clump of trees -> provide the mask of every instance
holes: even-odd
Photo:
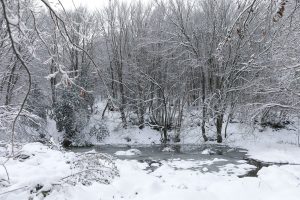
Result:
[[[202,137],[207,142],[207,125],[214,124],[217,141],[221,143],[229,121],[235,117],[237,111],[245,113],[251,120],[266,123],[268,115],[274,117],[274,113],[286,113],[290,116],[299,110],[299,44],[300,33],[299,0],[288,1],[284,0],[269,1],[265,0],[238,1],[232,0],[201,0],[197,1],[179,0],[152,1],[147,4],[137,1],[130,4],[115,0],[109,1],[107,7],[94,11],[81,7],[66,11],[62,5],[55,6],[44,0],[40,2],[24,0],[12,1],[1,0],[0,15],[1,28],[0,32],[1,82],[0,115],[12,117],[1,118],[1,125],[6,128],[9,123],[13,128],[20,115],[27,113],[45,120],[46,110],[57,123],[58,130],[64,132],[65,144],[68,145],[86,126],[93,112],[94,98],[99,95],[108,100],[102,116],[109,109],[119,112],[123,128],[127,128],[134,114],[134,123],[142,129],[147,125],[162,132],[162,142],[170,141],[169,130],[175,130],[175,140],[179,141],[184,115],[189,109],[198,110]],[[30,95],[40,97],[45,96],[46,105],[38,105],[39,109],[31,108],[35,104]],[[286,115],[282,118],[286,121]]]

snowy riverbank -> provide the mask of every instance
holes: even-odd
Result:
[[[249,157],[266,162],[288,163],[293,164],[300,164],[300,161],[299,132],[296,128],[291,126],[284,129],[275,130],[270,128],[263,128],[258,126],[254,128],[245,124],[235,123],[230,123],[227,130],[228,137],[224,139],[224,144],[234,147],[244,148],[248,150]],[[142,145],[160,144],[161,137],[160,132],[154,130],[148,127],[146,127],[142,130],[134,126],[127,129],[118,128],[120,123],[120,121],[114,112],[108,113],[108,115],[106,120],[110,134],[109,136],[105,138],[102,142],[98,143],[94,141],[91,143],[98,144],[111,144],[115,145],[122,144],[133,145],[144,144]],[[199,145],[204,142],[201,133],[201,127],[197,126],[190,127],[187,127],[182,130],[179,144],[194,144]],[[208,131],[208,136],[212,138],[215,137],[215,133],[213,129]],[[212,144],[216,142],[208,142]],[[171,135],[175,133],[170,132]]]
[[[73,179],[72,184],[61,180],[65,177],[76,173],[83,169],[71,164],[79,158],[80,154],[55,150],[38,143],[24,145],[20,150],[22,156],[17,159],[10,159],[5,165],[9,175],[9,182],[3,180],[8,180],[4,167],[0,169],[1,188],[0,195],[0,200],[31,199],[43,199],[54,200],[58,199],[77,200],[87,199],[96,200],[101,199],[105,200],[114,199],[164,199],[181,200],[185,199],[226,200],[243,199],[256,200],[260,199],[269,200],[284,199],[291,200],[298,199],[300,195],[300,165],[274,165],[262,168],[258,173],[258,177],[249,177],[239,178],[239,175],[254,167],[241,160],[239,165],[229,164],[220,167],[218,171],[210,172],[205,166],[211,165],[215,162],[219,162],[218,159],[204,161],[172,159],[161,161],[160,166],[154,163],[156,170],[152,171],[148,169],[149,165],[135,160],[114,160],[115,164],[119,171],[119,176],[110,177],[111,184],[105,184],[92,180],[90,184],[82,183],[78,177]],[[248,149],[248,153],[251,158],[269,162],[299,164],[300,148],[295,145],[295,133],[287,131],[276,131],[268,130],[264,132],[259,132],[246,135],[242,134],[232,134],[224,143],[233,146],[238,146]],[[1,162],[5,161],[5,148],[1,147]],[[190,170],[195,167],[203,169],[200,170]],[[104,160],[98,158],[100,164]],[[30,155],[27,159],[25,155]]]

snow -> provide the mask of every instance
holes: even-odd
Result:
[[[116,155],[121,156],[127,156],[140,155],[141,153],[141,151],[137,149],[130,149],[126,151],[118,151],[114,154]]]
[[[57,146],[59,146],[60,143],[63,139],[63,134],[58,132],[56,126],[56,124],[55,120],[51,119],[52,118],[47,117],[47,125],[45,129],[47,131],[49,138],[50,136],[50,141]]]
[[[124,129],[121,122],[120,113],[107,110],[104,119],[102,119],[102,112],[106,105],[106,102],[100,101],[95,101],[97,102],[94,107],[95,113],[91,118],[91,124],[89,124],[89,128],[90,127],[94,126],[96,122],[103,120],[106,125],[110,135],[101,141],[96,141],[93,137],[89,142],[93,144],[108,144],[112,145],[125,144],[131,145],[136,144],[161,144],[160,139],[161,135],[158,131],[154,130],[147,126],[141,130],[138,126],[128,124],[128,128]]]
[[[217,162],[227,161],[225,159],[221,159],[215,158],[216,159],[206,160],[187,160],[175,159],[162,162],[163,163],[167,164],[172,167],[175,168],[180,169],[184,169],[199,168],[204,165],[208,166],[213,164]]]
[[[166,147],[161,151],[166,152],[174,152],[175,150],[170,147]]]
[[[202,151],[201,154],[206,155],[214,154],[215,152],[209,149],[206,149]]]
[[[224,139],[224,144],[234,147],[238,147],[246,149],[250,158],[252,158],[266,162],[288,163],[295,164],[300,164],[300,149],[297,145],[298,141],[298,132],[291,127],[290,130],[285,129],[279,130],[274,130],[270,128],[261,129],[259,126],[254,129],[246,124],[234,123],[229,123],[227,131],[228,137]],[[154,130],[147,126],[142,130],[135,126],[130,126],[126,129],[121,128],[121,120],[118,112],[108,112],[105,119],[110,135],[101,142],[91,142],[95,144],[126,144],[130,145],[135,144],[160,144],[160,139],[161,135],[159,131]],[[196,123],[190,119],[186,119],[184,122],[182,131],[180,137],[180,144],[203,144],[203,139],[201,135],[201,127],[197,126],[192,126]],[[209,127],[207,133],[210,138],[216,135],[214,129]],[[96,106],[100,114],[105,104],[100,101]],[[216,153],[206,148],[202,153],[207,155]],[[167,151],[172,150],[167,148],[162,151]],[[216,142],[207,142],[211,144]],[[171,131],[169,134],[173,134]]]
[[[68,152],[63,152],[52,149],[39,143],[33,143],[24,145],[20,153],[31,156],[23,161],[11,159],[7,162],[6,166],[9,172],[11,183],[9,187],[2,187],[0,190],[0,199],[6,200],[25,199],[32,197],[32,199],[38,199],[55,200],[59,199],[74,200],[87,199],[96,200],[101,199],[105,200],[114,199],[130,199],[141,200],[164,199],[180,200],[184,199],[195,200],[201,199],[210,200],[238,200],[242,199],[249,200],[267,199],[278,200],[276,199],[298,200],[300,193],[300,166],[296,165],[272,166],[262,168],[259,172],[257,177],[251,177],[239,178],[238,176],[254,168],[242,160],[235,164],[228,164],[220,166],[218,170],[211,171],[209,167],[215,163],[226,161],[227,160],[218,158],[205,160],[189,160],[173,159],[162,161],[160,165],[155,163],[156,170],[152,171],[147,170],[148,164],[139,162],[135,160],[115,160],[116,166],[118,167],[120,176],[116,177],[110,184],[102,184],[94,181],[91,185],[83,185],[79,183],[75,185],[63,184],[59,182],[60,178],[73,172],[68,163],[77,157],[76,153]],[[30,190],[38,184],[44,185],[43,190],[51,190],[45,198],[34,193],[30,195]],[[28,187],[5,194],[1,193],[15,189],[24,187]],[[4,172],[1,168],[0,173],[1,180],[6,177]],[[127,152],[136,151],[134,148]],[[87,153],[96,153],[94,150]],[[202,170],[193,170],[197,168]],[[59,183],[57,186],[53,183]]]
[[[76,182],[80,177],[76,174],[90,168],[82,167],[85,163],[81,165],[77,162],[80,161],[80,156],[72,152],[64,152],[51,149],[51,148],[40,143],[30,143],[24,145],[18,152],[14,158],[10,158],[7,162],[4,163],[4,157],[0,157],[4,167],[0,169],[0,199],[27,199],[30,197],[40,199],[40,195],[39,191],[35,192],[29,192],[32,191],[36,191],[38,186],[42,187],[41,192],[46,192],[49,190],[54,190],[57,185],[57,190],[66,187],[70,187],[69,182],[73,176]],[[109,179],[109,177],[105,177],[105,172],[110,173],[107,169],[109,165],[103,162],[104,164],[100,166],[104,170],[99,175],[99,179],[103,177]],[[86,153],[82,156],[88,156],[91,152]],[[7,169],[9,176],[9,181],[5,169]],[[87,180],[90,177],[84,176]]]
[[[146,127],[142,130],[137,127],[131,127],[133,128],[123,129],[114,129],[110,131],[111,136],[107,138],[101,143],[108,144],[125,144],[123,143],[130,144],[160,144],[160,133],[148,127]]]
[[[267,128],[261,131],[259,128],[251,129],[246,124],[229,124],[228,131],[228,136],[223,142],[232,148],[227,151],[233,151],[237,146],[246,150],[248,157],[265,162],[289,163],[285,165],[270,165],[259,170],[256,177],[242,177],[248,172],[255,169],[255,166],[249,164],[244,160],[239,160],[234,163],[230,163],[220,155],[216,158],[210,158],[216,153],[209,147],[199,152],[205,159],[201,160],[193,159],[168,159],[152,163],[142,162],[132,159],[136,155],[144,155],[139,149],[130,149],[126,151],[116,151],[115,155],[124,156],[125,160],[114,158],[115,165],[119,171],[119,176],[115,176],[108,185],[94,181],[90,184],[69,184],[61,181],[62,178],[80,171],[72,163],[80,157],[98,153],[94,149],[82,155],[78,153],[60,151],[58,146],[54,149],[38,143],[25,144],[18,152],[21,156],[16,159],[10,159],[5,164],[10,177],[10,183],[0,182],[0,200],[31,199],[59,200],[57,199],[74,200],[89,199],[94,200],[129,199],[140,200],[167,199],[178,200],[186,199],[193,200],[203,199],[208,200],[263,200],[298,200],[300,195],[300,149],[297,145],[298,136],[297,131],[284,129],[275,131]],[[122,128],[119,114],[115,112],[109,112],[104,116],[110,135],[102,141],[90,141],[95,144],[119,144],[133,146],[155,144],[159,144],[161,136],[159,132],[147,127],[141,130],[136,126],[130,124],[126,130]],[[189,126],[181,131],[180,144],[202,144],[201,129],[197,126]],[[55,132],[55,123],[49,120],[47,129],[52,137],[52,143],[57,144],[61,139],[59,133]],[[0,145],[0,164],[6,161],[6,146]],[[34,189],[38,184],[43,186],[43,191],[50,191],[45,197]],[[0,166],[0,180],[6,180],[7,178],[4,168]],[[171,147],[167,147],[161,150],[165,153],[175,151]],[[215,133],[212,129],[207,132],[209,137],[214,137]],[[4,194],[4,193],[18,188],[18,190]],[[35,191],[31,195],[30,190]]]
[[[152,163],[151,166],[154,167],[159,167],[161,165],[158,163]]]
[[[32,144],[27,144],[18,152],[22,155],[26,155],[30,157],[24,161],[16,159],[9,159],[5,165],[8,171],[11,186],[7,188],[2,188],[0,193],[24,187],[29,188],[34,188],[37,184],[50,185],[58,181],[62,177],[63,177],[70,172],[70,167],[66,164],[67,156],[70,160],[74,157],[74,153],[63,154],[59,151],[51,150],[50,148],[39,143],[30,143]],[[7,197],[8,199],[26,199],[27,193],[21,190],[20,189],[18,198],[15,192]],[[0,173],[0,179],[7,179],[5,172],[1,168]]]
[[[269,127],[261,132],[257,129],[250,134],[246,132],[247,126],[241,129],[240,126],[235,125],[230,128],[231,135],[226,139],[225,143],[231,146],[244,148],[248,150],[248,157],[265,162],[278,163],[300,164],[300,148],[297,143],[298,136],[296,130],[289,130],[285,129],[279,130],[273,130]]]
[[[203,172],[207,172],[208,170],[208,168],[207,167],[203,167],[202,170]]]
[[[282,167],[272,167],[264,168],[257,178],[248,178],[228,177],[217,174],[197,172],[188,170],[178,171],[167,165],[164,165],[151,174],[147,174],[144,170],[145,166],[135,161],[122,161],[118,160],[117,163],[120,169],[120,177],[116,179],[111,185],[103,185],[95,184],[91,187],[79,186],[72,188],[66,188],[59,194],[55,193],[51,193],[48,199],[54,199],[55,196],[66,197],[63,193],[68,194],[67,199],[138,199],[142,200],[161,199],[169,199],[178,200],[187,199],[192,200],[197,199],[216,200],[220,199],[227,200],[243,199],[247,200],[270,199],[282,199],[297,200],[300,194],[300,191],[298,186],[299,182],[295,176],[290,177],[291,172],[296,172],[300,168],[289,169],[289,171]],[[275,174],[279,174],[280,180],[275,175]]]
[[[33,185],[37,184],[41,182],[45,182],[45,180],[50,183],[57,180],[61,177],[65,176],[66,172],[69,172],[69,167],[66,163],[66,158],[71,159],[76,155],[72,152],[64,154],[58,151],[52,150],[50,148],[39,143],[31,143],[24,146],[20,152],[22,154],[30,156],[30,159],[26,160],[22,162],[16,162],[16,160],[9,160],[7,164],[7,168],[10,175],[10,179],[14,182],[11,183],[18,183],[18,186]],[[43,171],[47,171],[48,174],[43,173]],[[30,181],[29,183],[27,177],[30,177]],[[32,167],[37,166],[39,167]],[[48,175],[51,174],[51,176]]]

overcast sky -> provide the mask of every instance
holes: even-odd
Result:
[[[61,1],[65,8],[70,9],[74,8],[73,1],[75,5],[76,6],[83,5],[88,7],[90,9],[100,8],[107,4],[110,1],[108,0],[61,0]],[[121,1],[128,2],[132,2],[137,0],[123,0]],[[144,2],[148,2],[151,0],[141,0]],[[51,0],[55,2],[57,0]]]

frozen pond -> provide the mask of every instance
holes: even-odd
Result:
[[[256,176],[256,172],[257,167],[253,165],[247,164],[246,157],[247,150],[236,148],[232,148],[224,145],[210,144],[204,145],[135,145],[131,146],[125,145],[102,145],[90,147],[78,148],[72,148],[71,151],[78,152],[85,152],[93,150],[102,153],[106,153],[113,156],[117,159],[124,160],[136,160],[142,163],[147,163],[149,167],[145,169],[150,172],[155,170],[165,163],[177,170],[199,170],[203,172],[219,173],[221,172],[230,175],[236,175],[241,177],[246,176]]]

